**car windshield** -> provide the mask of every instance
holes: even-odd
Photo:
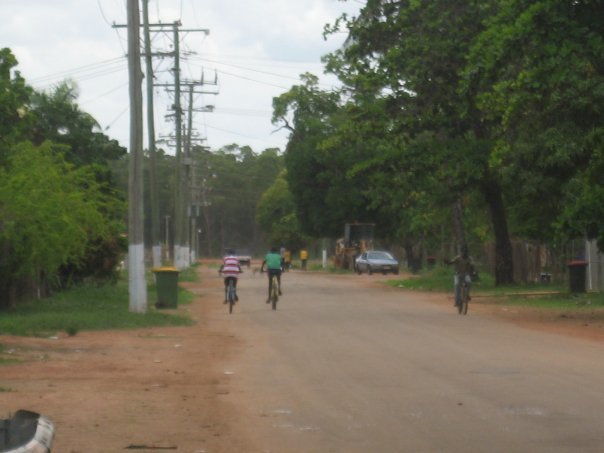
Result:
[[[368,259],[393,259],[393,257],[387,252],[369,252],[367,256],[368,256]]]

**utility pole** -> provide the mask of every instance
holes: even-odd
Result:
[[[176,155],[176,189],[175,204],[174,251],[173,253],[175,265],[178,269],[183,269],[189,266],[190,260],[190,252],[188,236],[188,210],[186,193],[188,185],[188,172],[183,170],[183,163],[188,161],[183,157],[182,136],[182,115],[183,111],[181,103],[180,57],[180,51],[179,22],[175,22],[173,30],[174,52],[174,104]],[[203,29],[197,30],[183,30],[189,32],[201,31],[207,34],[209,30]]]
[[[175,220],[174,231],[174,248],[172,256],[175,266],[180,269],[187,268],[189,261],[189,250],[186,238],[187,230],[184,220],[188,220],[184,194],[187,186],[187,181],[183,177],[182,126],[182,119],[180,69],[180,38],[179,33],[180,21],[176,21],[171,24],[148,24],[147,15],[147,0],[144,0],[146,50],[148,78],[152,80],[152,70],[149,58],[154,55],[174,57],[173,73],[174,77],[174,102],[173,106],[175,122],[176,168],[176,179],[174,213]],[[148,36],[150,27],[162,29],[166,27],[172,27],[174,47],[173,52],[153,54],[147,44],[150,40]],[[151,156],[154,156],[155,147],[154,130],[152,138],[153,119],[151,106],[148,113],[150,133],[149,143]],[[157,86],[149,80],[147,86],[150,103],[153,97],[152,86]],[[209,35],[209,29],[187,29],[182,32],[202,32]],[[159,237],[159,216],[152,214],[154,219],[158,218],[157,235]],[[121,28],[121,25],[114,25],[114,28]]]
[[[129,80],[130,118],[130,150],[129,173],[129,215],[128,232],[129,242],[128,259],[129,281],[129,311],[144,314],[147,310],[147,298],[144,259],[143,202],[143,139],[142,116],[142,74],[140,60],[139,29],[140,25],[138,0],[127,0],[128,32],[128,58]]]
[[[175,98],[174,102],[175,124],[176,154],[176,179],[175,184],[176,188],[175,217],[175,232],[174,254],[175,266],[179,269],[185,269],[188,265],[183,256],[187,252],[184,246],[184,235],[185,231],[184,224],[185,213],[184,196],[184,192],[185,182],[182,173],[182,113],[180,83],[180,52],[179,33],[178,29],[179,23],[175,22],[173,26],[174,58],[174,80]]]
[[[190,188],[192,172],[191,173],[192,161],[191,155],[192,145],[193,115],[192,116],[193,106],[193,98],[194,86],[189,84],[188,116],[187,127],[187,138],[185,150],[185,181],[186,187],[184,199],[184,203],[187,208],[187,213],[185,229],[185,236],[189,248],[187,256],[188,264],[192,264],[195,258],[194,255],[194,241],[191,235],[191,231],[195,231],[196,226],[195,221],[195,216],[192,204],[192,198]]]
[[[161,266],[160,224],[160,214],[156,167],[156,149],[154,119],[154,100],[153,87],[154,79],[152,63],[151,43],[149,25],[148,0],[143,0],[144,36],[146,71],[147,105],[148,145],[149,157],[149,177],[151,210],[151,232],[152,248],[153,266],[157,267]]]
[[[196,235],[197,224],[198,208],[197,199],[193,195],[193,175],[194,177],[192,150],[194,137],[193,136],[193,112],[212,112],[215,106],[209,105],[196,109],[193,106],[194,101],[195,87],[205,85],[203,74],[200,82],[185,82],[182,84],[188,87],[188,105],[187,130],[187,138],[185,144],[185,153],[184,164],[186,188],[184,194],[184,203],[187,208],[187,214],[184,237],[187,238],[187,244],[189,248],[189,265],[195,260],[197,247],[196,248],[197,233]],[[218,94],[214,92],[204,92],[204,94]]]

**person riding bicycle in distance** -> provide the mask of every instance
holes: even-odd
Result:
[[[471,275],[473,274],[474,268],[468,252],[467,246],[463,246],[460,254],[450,260],[445,259],[445,264],[453,264],[455,268],[454,280],[455,300],[454,306],[458,306],[461,302],[460,300],[461,296],[461,288],[460,286],[461,278],[465,279],[468,286],[468,300],[470,300],[470,295],[469,297],[471,282]]]
[[[235,253],[232,249],[226,250],[226,255],[223,259],[223,262],[218,272],[224,276],[225,297],[223,303],[227,304],[227,291],[229,280],[233,281],[235,292],[235,301],[238,301],[237,290],[237,283],[239,274],[242,273],[238,258],[233,254]]]
[[[268,280],[269,284],[268,289],[268,297],[265,303],[270,303],[270,296],[272,288],[272,277],[275,276],[277,277],[279,295],[282,295],[281,288],[282,257],[279,251],[276,247],[272,247],[268,253],[265,256],[261,266],[261,273],[263,273],[266,265],[268,273]]]

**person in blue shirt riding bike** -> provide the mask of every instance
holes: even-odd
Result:
[[[281,275],[283,263],[281,255],[276,247],[273,247],[265,256],[261,266],[261,272],[264,272],[265,265],[267,269],[269,285],[268,286],[268,297],[265,303],[270,303],[270,296],[272,288],[272,277],[275,276],[277,277],[278,287],[278,291],[279,295],[282,295],[281,286]]]

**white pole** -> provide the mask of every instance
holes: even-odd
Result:
[[[140,62],[139,15],[138,0],[128,0],[128,58],[129,80],[130,116],[130,149],[129,178],[129,218],[128,231],[129,241],[128,258],[129,280],[129,312],[145,313],[147,309],[147,296],[145,276],[143,220],[143,139],[142,116],[142,74]]]

